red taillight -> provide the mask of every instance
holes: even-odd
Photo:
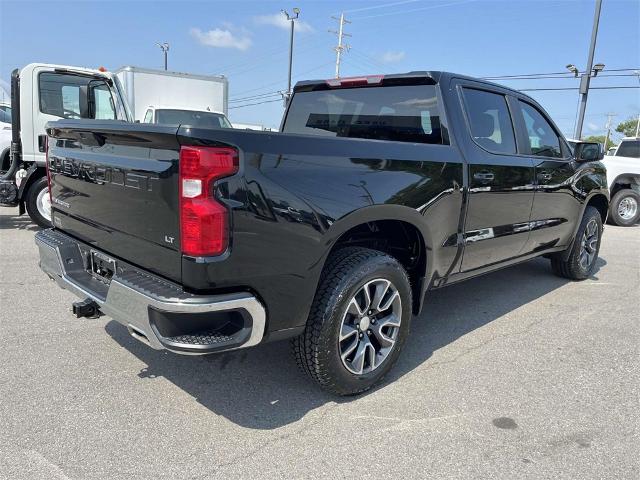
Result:
[[[236,149],[228,147],[203,147],[183,146],[180,151],[180,203],[181,249],[184,254],[194,256],[208,256],[221,254],[227,249],[229,237],[229,215],[226,206],[214,197],[214,182],[221,178],[232,175],[238,171],[238,155]]]
[[[334,88],[359,86],[379,84],[383,81],[385,75],[369,75],[371,76],[353,77],[348,77],[329,79],[325,81],[330,87]]]
[[[49,160],[48,149],[48,135],[45,139],[45,163],[48,185],[49,197],[51,204],[52,202],[51,179],[50,170]]]

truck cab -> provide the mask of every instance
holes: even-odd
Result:
[[[45,126],[47,122],[62,119],[94,119],[132,121],[119,81],[115,75],[104,70],[38,63],[32,63],[21,69],[13,70],[11,81],[11,105],[7,107],[11,120],[11,156],[8,168],[4,161],[0,178],[0,206],[19,206],[21,215],[26,210],[34,221],[41,226],[50,226],[50,203],[46,178],[45,162],[46,154],[46,137]]]

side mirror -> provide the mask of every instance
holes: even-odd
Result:
[[[602,144],[595,142],[577,142],[574,148],[574,154],[576,161],[581,162],[598,161],[604,159],[604,148]]]

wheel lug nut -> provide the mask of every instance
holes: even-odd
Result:
[[[370,331],[369,329],[367,332],[368,335],[371,335],[372,333],[371,329]]]
[[[359,334],[359,338],[362,338],[363,337],[363,333],[361,331]]]

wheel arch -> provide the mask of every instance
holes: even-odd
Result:
[[[562,252],[561,258],[565,260],[568,258],[572,251],[576,235],[580,227],[581,221],[584,216],[585,212],[590,205],[597,209],[601,217],[603,225],[606,223],[609,211],[609,197],[608,190],[604,189],[593,191],[586,199],[583,207],[580,211],[580,216],[573,233],[572,239],[567,249]]]
[[[25,204],[24,203],[24,197],[29,190],[32,184],[41,178],[46,176],[46,169],[39,167],[34,163],[27,171],[27,176],[23,180],[20,185],[18,192],[18,197],[21,205]]]
[[[410,279],[413,296],[413,310],[417,315],[421,309],[424,295],[430,274],[430,266],[434,264],[432,234],[422,215],[412,208],[398,205],[378,205],[357,210],[335,222],[325,234],[327,250],[322,262],[323,269],[329,256],[338,249],[347,246],[360,246],[382,251],[396,258],[407,271]]]
[[[616,177],[611,184],[610,191],[611,198],[621,189],[630,188],[640,193],[640,174],[636,173],[624,173],[617,176]]]
[[[601,193],[597,193],[589,197],[581,214],[584,215],[584,212],[588,206],[592,206],[596,208],[600,213],[602,220],[602,224],[606,223],[607,218],[609,209],[609,198],[605,195]]]

